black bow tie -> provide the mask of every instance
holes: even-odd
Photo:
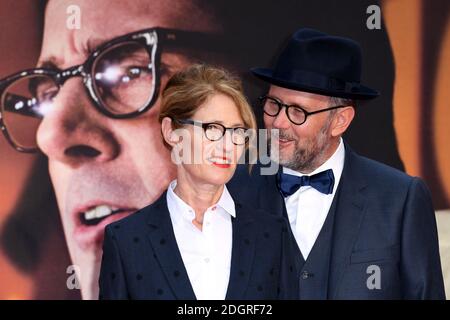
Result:
[[[332,169],[329,169],[313,175],[311,176],[297,176],[283,173],[281,168],[278,174],[278,187],[283,196],[286,197],[291,195],[297,191],[301,186],[310,186],[314,188],[320,192],[324,194],[332,194],[334,185],[334,175]]]

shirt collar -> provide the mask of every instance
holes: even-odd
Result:
[[[218,202],[217,201],[217,205],[223,209],[233,217],[235,218],[236,216],[235,205],[234,201],[229,192],[227,189],[226,185],[224,185],[224,188],[221,196]]]
[[[167,200],[173,204],[174,204],[178,212],[186,219],[190,222],[195,218],[195,212],[192,207],[191,207],[174,192],[174,190],[177,184],[177,180],[175,178],[169,185],[167,192]],[[227,189],[225,184],[223,191],[217,203],[207,209],[210,209],[216,206],[220,207],[233,217],[236,217],[235,204],[233,199]]]

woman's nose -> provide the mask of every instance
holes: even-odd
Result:
[[[233,131],[231,130],[226,130],[224,135],[222,139],[223,143],[223,147],[224,151],[228,152],[234,149],[233,136]]]

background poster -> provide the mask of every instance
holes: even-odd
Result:
[[[378,99],[362,103],[346,137],[347,142],[359,153],[425,179],[431,191],[436,210],[450,209],[450,124],[450,94],[448,88],[450,81],[450,3],[445,0],[382,0],[310,1],[306,0],[258,1],[192,1],[192,7],[180,8],[189,17],[195,16],[200,8],[214,6],[214,14],[225,32],[224,41],[216,49],[220,53],[206,54],[212,62],[230,67],[242,76],[247,94],[260,121],[262,111],[257,107],[256,99],[267,87],[249,74],[249,67],[270,66],[279,50],[294,31],[302,27],[312,27],[331,34],[350,37],[359,42],[363,49],[363,83],[380,91],[381,95]],[[73,275],[77,264],[69,253],[67,243],[72,235],[63,233],[63,220],[68,218],[60,212],[55,195],[55,187],[49,175],[47,155],[42,153],[30,154],[20,153],[13,149],[2,135],[0,139],[0,299],[81,299],[81,293]],[[108,8],[95,0],[86,11],[82,1],[69,1],[51,0],[49,4],[58,1],[59,10],[49,11],[45,17],[46,1],[30,0],[1,0],[0,5],[0,80],[19,71],[35,67],[41,52],[44,22],[69,19],[73,11],[62,10],[73,4],[80,4],[81,31],[84,27],[84,19],[102,19],[107,23],[124,23],[134,18],[132,7],[138,8],[138,1],[130,1],[121,11],[114,11],[115,4]],[[438,221],[442,248],[441,257],[444,269],[448,267],[450,256],[448,250],[449,214],[444,211]],[[83,290],[83,298],[95,298],[96,267],[86,272],[81,271]],[[148,8],[154,6],[153,14],[159,10],[158,1],[146,0]],[[380,28],[371,29],[368,25],[376,25],[377,9],[381,15]],[[191,24],[194,29],[203,22],[199,18]],[[211,45],[204,43],[205,53],[211,51]],[[149,17],[148,27],[156,26]],[[51,39],[55,43],[66,39]],[[46,27],[55,28],[57,24]]]

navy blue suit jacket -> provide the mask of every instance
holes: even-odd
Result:
[[[179,299],[188,300],[196,298],[177,245],[167,205],[166,191],[156,202],[121,220],[106,226],[103,248],[103,256],[99,281],[100,291],[99,299]],[[298,292],[296,254],[291,250],[297,250],[295,241],[291,236],[288,223],[286,219],[235,202],[236,218],[232,218],[232,252],[230,276],[226,299],[295,299]]]
[[[335,216],[327,298],[332,299],[445,299],[443,280],[439,252],[435,215],[429,191],[423,181],[380,163],[358,155],[346,145],[345,163],[339,186],[339,194]],[[227,186],[231,194],[238,199],[243,198],[270,212],[283,216],[287,216],[284,200],[277,189],[276,175],[260,176],[259,167],[255,167],[250,177],[245,169],[241,168]],[[378,266],[380,272],[381,288],[368,289],[367,283],[374,270],[372,266]]]

